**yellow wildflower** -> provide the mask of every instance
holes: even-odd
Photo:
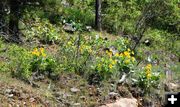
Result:
[[[46,54],[44,52],[44,48],[40,48],[40,52],[43,57],[46,57]]]
[[[145,76],[149,79],[151,76],[150,72],[149,74],[148,74]]]
[[[128,52],[130,52],[131,51],[128,47]]]
[[[152,65],[151,64],[147,64],[145,68],[146,72],[146,77],[149,79],[151,76],[151,71]]]
[[[127,59],[125,60],[125,64],[129,64],[131,62],[129,61],[131,60]]]
[[[113,65],[111,64],[109,64],[109,68],[112,69]]]
[[[107,53],[109,57],[112,57],[112,51],[108,51]]]
[[[119,56],[122,57],[124,56],[123,53],[120,53]]]
[[[147,64],[145,68],[147,70],[151,70],[152,66],[151,64]]]
[[[146,77],[149,78],[151,77],[151,71],[150,70],[146,70]]]
[[[115,65],[116,64],[116,60],[112,60],[112,64]]]
[[[124,54],[126,57],[130,58],[130,53],[127,51],[125,51]]]
[[[106,54],[110,51],[106,50],[106,52],[105,50]]]
[[[133,58],[132,56],[131,58],[134,63],[135,59],[134,56]]]
[[[46,54],[45,53],[41,53],[43,57],[46,57]]]
[[[40,52],[43,53],[44,53],[44,48],[40,48]]]
[[[39,50],[36,48],[33,50],[37,52]]]
[[[37,48],[35,48],[32,52],[33,55],[37,56],[41,55],[40,54]]]
[[[131,52],[133,56],[134,54],[133,50],[132,52]]]
[[[116,53],[115,56],[118,57],[119,55],[119,53]]]

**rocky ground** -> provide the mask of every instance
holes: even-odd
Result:
[[[0,81],[0,107],[127,107],[127,105],[130,107],[146,107],[150,106],[161,107],[163,104],[161,100],[157,100],[157,97],[154,101],[147,99],[149,98],[142,97],[141,92],[142,91],[137,88],[133,87],[126,84],[122,85],[117,85],[116,89],[115,90],[111,89],[113,84],[109,85],[108,81],[107,84],[103,84],[99,87],[91,85],[88,85],[87,81],[81,77],[72,73],[70,74],[61,74],[56,81],[53,81],[46,78],[43,79],[34,83],[37,85],[31,85],[26,82],[24,82],[15,78],[12,78],[10,74],[8,74],[0,73],[1,76]],[[169,91],[177,91],[179,88],[179,84],[170,83],[164,86]]]

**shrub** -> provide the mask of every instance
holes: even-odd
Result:
[[[129,48],[128,50],[120,53],[116,53],[114,56],[113,53],[110,49],[110,51],[106,51],[106,55],[102,56],[103,57],[98,57],[96,58],[96,62],[97,62],[94,68],[96,72],[100,72],[99,73],[102,77],[102,78],[106,79],[104,78],[108,79],[108,77],[109,77],[113,76],[111,75],[117,72],[122,73],[120,72],[125,72],[127,73],[131,71],[129,70],[132,70],[134,66],[135,62],[136,61],[134,57],[130,55],[134,55],[134,52],[131,52]]]
[[[30,52],[24,49],[18,48],[15,45],[16,49],[13,49],[12,53],[12,57],[13,56],[11,64],[12,62],[14,66],[11,66],[11,70],[13,74],[14,75],[22,79],[29,79],[32,75],[33,73],[37,73],[39,76],[40,74],[49,76],[51,74],[49,73],[55,72],[56,63],[54,59],[50,57],[46,56],[44,49],[45,48],[41,48],[39,49],[35,48],[32,52]]]
[[[145,71],[140,71],[138,74],[138,79],[137,83],[140,88],[142,89],[145,94],[148,93],[150,93],[151,89],[154,88],[158,88],[158,87],[160,80],[160,74],[156,72],[152,72],[152,66],[151,64],[147,64],[144,70]]]
[[[79,9],[75,7],[71,8],[73,7],[69,8],[66,8],[64,9],[64,13],[63,14],[65,19],[68,21],[72,20],[72,21],[81,23],[81,25],[82,23],[84,27],[86,25],[93,26],[94,24],[94,17],[93,12],[87,9]]]
[[[60,38],[60,34],[59,36],[60,29],[57,29],[59,28],[49,22],[49,21],[45,19],[43,20],[38,19],[40,18],[35,18],[35,20],[34,21],[30,23],[26,23],[27,27],[23,32],[26,36],[26,40],[30,40],[31,41],[36,38],[37,38],[42,41],[46,43],[48,43],[57,42]]]
[[[45,48],[40,48],[39,51],[36,47],[31,54],[33,55],[33,58],[31,64],[30,62],[31,66],[31,70],[34,72],[39,72],[44,74],[44,72],[48,72],[49,73],[48,75],[50,76],[50,73],[54,72],[55,66],[55,60],[51,58],[46,56],[44,49]]]

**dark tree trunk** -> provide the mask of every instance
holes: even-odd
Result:
[[[0,31],[1,33],[5,32],[4,25],[5,25],[4,12],[4,6],[3,1],[0,1]]]
[[[19,19],[19,14],[20,2],[17,1],[19,0],[11,0],[9,1],[10,9],[10,13],[9,28],[9,33],[12,37],[13,36],[14,39],[19,39],[19,29],[18,25]]]
[[[95,4],[96,11],[95,22],[95,26],[98,31],[101,31],[102,30],[101,25],[101,0],[96,0],[96,6]]]

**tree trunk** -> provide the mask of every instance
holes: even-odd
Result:
[[[101,31],[102,30],[101,25],[101,0],[96,0],[96,6],[95,4],[96,11],[95,22],[95,26],[98,31]]]
[[[4,12],[4,6],[3,1],[0,1],[0,33],[6,32],[5,31],[4,27],[5,25]]]
[[[19,5],[20,7],[20,2],[19,2],[16,0],[10,0],[9,4],[10,6],[10,13],[9,28],[9,33],[12,37],[13,36],[14,39],[19,39],[19,29],[18,25],[19,19],[19,7],[20,9]]]

